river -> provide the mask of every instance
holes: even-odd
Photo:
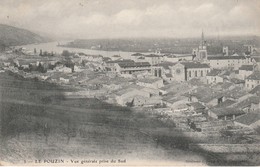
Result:
[[[62,53],[63,50],[67,50],[71,52],[81,52],[86,54],[97,55],[101,55],[105,57],[111,57],[115,55],[119,55],[124,58],[129,58],[130,55],[136,52],[129,52],[115,51],[111,51],[93,50],[89,49],[73,48],[57,46],[58,42],[54,42],[49,42],[49,43],[31,44],[19,46],[15,47],[18,48],[23,47],[27,49],[25,50],[33,51],[35,47],[38,53],[41,48],[44,53],[44,51],[58,53]],[[62,41],[64,42],[59,42],[60,43],[64,44],[70,41]]]

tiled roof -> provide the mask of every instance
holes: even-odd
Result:
[[[252,71],[253,71],[253,65],[242,65],[239,69],[239,70]]]
[[[236,108],[215,108],[217,109],[209,110],[214,113],[218,116],[222,116],[235,115],[240,115],[244,114],[244,111],[240,110]]]
[[[130,92],[137,91],[139,91],[137,89],[133,88],[127,88],[125,89],[120,90],[114,93],[117,94],[115,95],[121,96]]]
[[[253,58],[256,62],[260,62],[260,57],[253,57]]]
[[[254,72],[254,73],[248,76],[247,79],[254,80],[260,80],[260,72]]]
[[[173,77],[173,75],[169,73],[166,73],[165,76],[169,78],[172,77]]]
[[[118,63],[118,64],[121,68],[125,68],[128,67],[126,68],[137,67],[150,67],[151,66],[149,62],[127,62],[125,63]]]
[[[127,59],[122,59],[124,60],[119,60],[109,61],[106,63],[121,63],[134,62],[133,60]]]
[[[144,89],[145,87],[134,84],[130,84],[132,85],[128,85],[119,90],[117,90],[113,93],[115,93],[115,95],[121,96],[130,92],[138,92],[142,91],[143,87]]]
[[[253,96],[251,97],[250,97],[242,101],[237,104],[235,104],[235,107],[238,108],[244,108],[252,104],[252,103],[255,104],[259,104],[259,97]]]
[[[143,56],[143,54],[139,53],[135,53],[130,56]]]
[[[145,55],[145,57],[162,57],[160,55],[152,54],[148,55]]]
[[[226,60],[230,59],[228,60],[233,59],[246,59],[246,57],[244,56],[211,56],[213,57],[208,57],[208,60],[223,60],[228,59]]]
[[[193,86],[201,86],[206,84],[199,78],[193,78],[189,80],[188,83],[189,84]]]
[[[103,56],[101,55],[86,55],[86,57],[101,58],[103,58]]]
[[[122,57],[119,55],[114,55],[111,57]]]
[[[214,108],[227,107],[235,103],[237,101],[235,101],[228,99],[223,102],[215,106]]]
[[[217,69],[214,69],[210,71],[207,75],[208,76],[215,76],[219,75],[222,71]]]
[[[254,94],[260,95],[260,85],[257,86],[250,91],[249,93]]]
[[[103,61],[110,61],[112,59],[108,57],[103,57]]]
[[[178,56],[174,55],[171,54],[166,56],[169,58],[176,58]]]
[[[203,64],[195,62],[181,62],[181,64],[182,64],[187,68],[210,68],[208,64]]]
[[[198,102],[193,102],[195,103],[190,103],[186,105],[193,106],[195,110],[198,109],[205,109],[205,106]]]
[[[185,100],[185,97],[179,96],[178,97],[174,96],[163,96],[163,99],[162,100],[172,104],[178,101]]]
[[[221,86],[222,89],[226,89],[230,88],[233,84],[234,83],[228,82],[224,82]]]
[[[223,94],[221,93],[215,93],[215,94],[201,98],[200,101],[206,103],[208,103],[214,99],[222,98],[223,96]]]
[[[164,68],[165,69],[171,69],[168,67],[173,66],[177,63],[167,62],[163,62],[161,63],[160,63],[156,66],[160,66]]]
[[[241,116],[236,119],[235,122],[242,123],[240,124],[250,125],[260,120],[260,113],[248,113],[246,114]]]
[[[228,76],[232,73],[230,71],[226,71],[221,75],[226,75]]]
[[[232,82],[236,84],[240,84],[243,83],[241,84],[245,83],[245,81],[237,78],[232,78],[231,81]]]
[[[214,99],[218,98],[223,97],[223,93],[219,92],[215,92],[215,91],[208,87],[202,86],[204,87],[200,87],[196,89],[196,92],[192,92],[192,93],[187,95],[188,97],[190,96],[194,96],[201,102],[207,103]]]
[[[228,91],[229,90],[223,91],[222,91],[224,95],[226,98],[230,98],[237,99],[245,95],[246,94],[248,93],[243,89],[242,90],[240,86],[237,86],[232,89]]]
[[[142,78],[144,79],[139,79],[138,82],[151,83],[152,83],[162,80],[161,78]]]

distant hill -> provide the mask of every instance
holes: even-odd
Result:
[[[202,40],[199,38],[143,38],[124,38],[120,39],[78,39],[68,43],[64,47],[78,48],[99,50],[110,51],[119,51],[140,52],[154,52],[160,50],[161,53],[189,54],[191,54],[193,48],[197,48],[201,41]],[[244,45],[252,45],[260,49],[260,40],[259,36],[246,36],[240,35],[242,36],[233,36],[235,37],[230,36],[222,37],[220,40],[215,37],[206,37],[205,39],[207,43],[208,47],[207,48],[208,54],[214,55],[215,54],[222,54],[222,46],[228,46],[230,52],[235,52],[239,54],[244,53],[246,48]]]
[[[43,37],[27,30],[10,26],[8,25],[0,24],[0,46],[12,46],[30,44],[34,43],[38,43],[47,42],[51,40]]]

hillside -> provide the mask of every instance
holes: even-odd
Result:
[[[27,30],[14,27],[2,24],[0,24],[0,46],[11,46],[28,44],[35,43],[40,43],[49,41],[49,39],[42,37],[38,35]]]

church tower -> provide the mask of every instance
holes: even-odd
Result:
[[[207,60],[207,49],[206,42],[204,37],[204,33],[202,29],[201,41],[198,49],[198,51],[196,56],[196,60],[201,61]]]

